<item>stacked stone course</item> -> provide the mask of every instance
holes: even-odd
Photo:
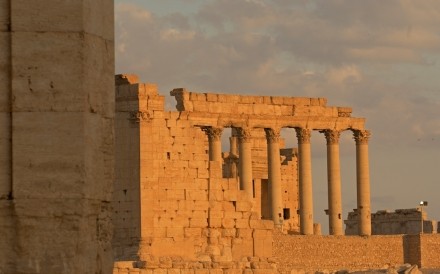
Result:
[[[422,211],[421,208],[413,208],[411,209],[396,209],[395,211],[381,210],[371,214],[372,230],[372,235],[382,235],[405,234],[417,234],[421,232],[422,222],[423,220],[423,233],[437,233],[437,221],[433,220],[428,220],[426,211]],[[346,225],[345,234],[348,235],[357,235],[358,217],[359,217],[357,211],[349,212],[347,220],[344,221]]]

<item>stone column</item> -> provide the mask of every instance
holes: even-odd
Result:
[[[267,128],[265,130],[267,141],[268,172],[269,190],[269,196],[271,208],[272,219],[276,225],[281,225],[283,216],[281,176],[280,150],[279,147],[280,134],[280,130]]]
[[[207,134],[209,142],[209,160],[212,161],[222,161],[221,148],[221,137],[223,130],[223,128],[208,127],[203,127],[202,130]]]
[[[230,139],[230,154],[229,159],[230,163],[229,167],[230,171],[230,178],[236,178],[237,176],[237,163],[238,151],[237,136],[232,136],[228,139]]]
[[[238,153],[237,138],[236,136],[232,136],[229,138],[230,142],[230,154],[235,155],[239,154]]]
[[[299,168],[299,177],[300,211],[300,233],[306,235],[313,235],[313,203],[312,182],[311,159],[311,145],[310,147],[311,130],[302,128],[296,128],[296,132],[298,140]]]
[[[252,170],[252,165],[251,150],[252,146],[251,141],[251,129],[247,128],[238,128],[237,130],[239,134],[239,167],[240,185],[240,189],[245,191],[249,198],[253,198]]]
[[[370,135],[370,131],[366,130],[355,130],[354,133],[354,138],[356,142],[356,158],[357,180],[357,208],[359,215],[358,225],[358,229],[359,235],[371,235],[371,218],[370,195],[369,163],[368,156],[368,142]]]
[[[329,225],[329,235],[343,235],[342,209],[341,194],[341,182],[340,169],[339,146],[339,142],[340,132],[336,130],[324,130],[320,132],[325,134],[326,139],[327,143],[327,163],[328,185],[328,193]]]

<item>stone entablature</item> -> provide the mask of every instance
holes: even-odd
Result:
[[[287,127],[296,128],[306,128],[314,130],[328,129],[343,130],[364,130],[365,119],[351,117],[352,108],[344,107],[326,107],[327,100],[323,98],[309,98],[287,97],[231,95],[208,93],[197,93],[188,91],[185,89],[174,89],[170,94],[175,97],[177,104],[176,106],[177,110],[188,114],[195,123],[202,126],[266,128],[278,129]],[[309,119],[312,117],[316,117],[316,119]]]
[[[381,210],[371,214],[372,226],[372,235],[413,234],[417,234],[421,232],[422,220],[423,217],[423,233],[430,234],[437,233],[437,226],[438,222],[434,220],[428,220],[427,212],[419,207],[420,208],[402,209],[396,209],[395,211]],[[357,235],[358,214],[356,210],[352,212],[349,212],[347,220],[344,221],[346,225],[346,229],[345,231],[346,235]]]

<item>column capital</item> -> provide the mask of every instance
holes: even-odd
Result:
[[[301,144],[308,144],[310,143],[311,135],[311,130],[306,128],[295,128],[297,137],[298,139],[298,143]]]
[[[338,130],[324,129],[326,130],[322,130],[319,132],[324,134],[328,145],[338,144],[339,142],[340,135],[340,131]]]
[[[265,128],[264,130],[266,134],[266,138],[269,143],[278,143],[280,139],[280,129]]]
[[[238,136],[240,143],[246,143],[251,141],[251,128],[236,128],[237,132],[238,132]]]
[[[207,135],[210,141],[219,141],[221,137],[223,130],[223,128],[219,128],[208,126],[204,127],[202,127],[202,131],[204,131]]]
[[[357,145],[364,144],[368,144],[368,141],[371,135],[370,131],[368,130],[357,130],[353,131],[354,138]]]

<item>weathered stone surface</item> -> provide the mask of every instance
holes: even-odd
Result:
[[[0,246],[0,273],[109,273],[112,268],[112,255],[110,243],[112,236],[109,211],[113,177],[114,62],[113,43],[113,2],[109,0],[69,2],[47,0],[37,1],[8,0],[0,2],[0,223],[0,232],[2,239]]]

